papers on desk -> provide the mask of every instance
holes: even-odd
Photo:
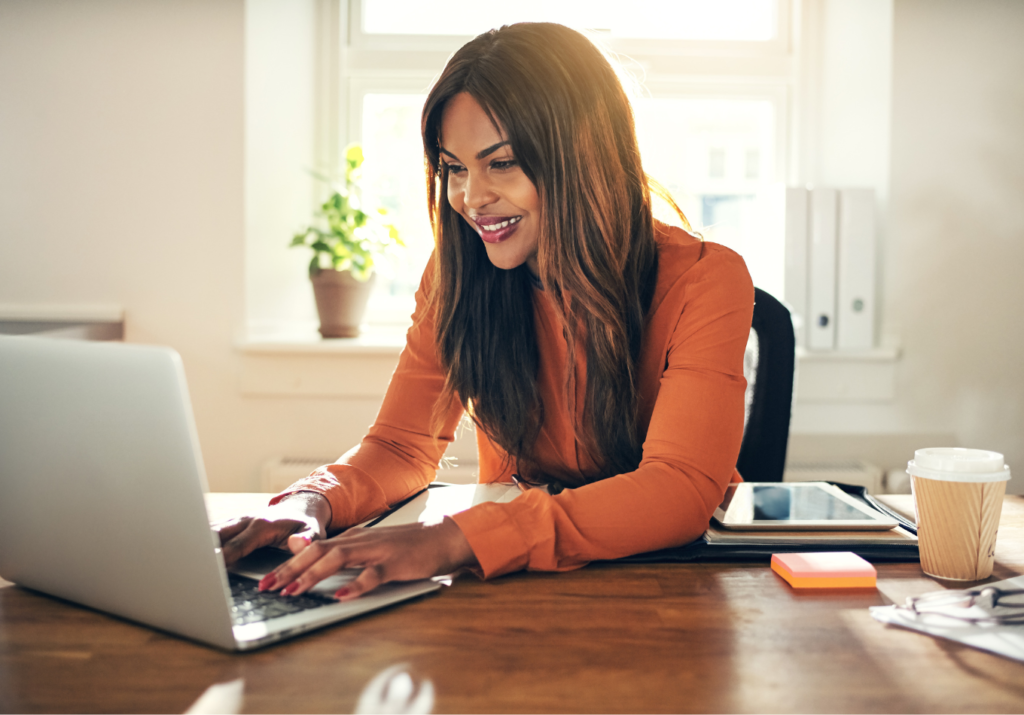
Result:
[[[1024,662],[1024,624],[1001,625],[997,624],[982,624],[923,616],[894,605],[870,607],[870,611],[873,618],[884,623],[914,630],[930,635],[955,641],[976,648]],[[983,585],[1006,589],[1024,589],[1024,575],[1002,581]],[[963,615],[964,607],[952,605],[944,608]],[[980,605],[973,605],[969,609],[981,611],[978,615],[987,615]]]
[[[518,497],[521,491],[517,484],[491,483],[483,484],[453,485],[435,484],[372,525],[377,526],[396,526],[415,523],[434,524],[439,523],[446,517],[468,509],[475,505],[487,502],[506,503]]]

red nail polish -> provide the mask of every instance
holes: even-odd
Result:
[[[294,594],[299,588],[298,582],[293,582],[282,590],[282,595],[289,596]]]
[[[258,587],[259,591],[264,591],[273,588],[277,580],[275,574],[268,574],[259,582]]]
[[[336,598],[341,598],[349,594],[350,590],[348,587],[345,587],[340,589],[334,594]]]

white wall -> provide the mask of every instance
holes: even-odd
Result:
[[[803,49],[813,57],[802,78],[803,144],[800,181],[873,186],[879,199],[879,342],[901,347],[895,367],[895,398],[884,402],[796,403],[789,458],[803,460],[861,456],[890,469],[906,463],[914,448],[942,444],[987,448],[1004,452],[1011,466],[1024,464],[1024,336],[1019,328],[1024,286],[1017,275],[1024,265],[1024,96],[1020,76],[1024,66],[1024,3],[1001,0],[804,0],[804,21],[818,28],[818,45]],[[1024,478],[1015,478],[1009,489],[1024,493]]]
[[[1024,3],[1013,0],[897,0],[895,7],[890,229],[887,250],[885,329],[900,335],[905,353],[898,375],[899,406],[906,420],[921,426],[950,426],[963,445],[1003,451],[1016,474],[1011,489],[1024,492],[1024,241]]]
[[[6,0],[0,3],[0,302],[24,304],[118,304],[126,310],[126,340],[173,345],[183,356],[213,484],[240,468],[233,435],[239,402],[234,386],[238,360],[230,345],[243,316],[243,3],[239,0],[211,2],[57,1]]]
[[[316,9],[314,0],[246,0],[245,95],[245,154],[247,263],[245,298],[248,330],[257,331],[301,318],[304,327],[316,329],[316,314],[309,283],[294,278],[304,276],[310,257],[309,250],[286,250],[291,236],[309,222],[314,204],[314,185],[309,171],[317,167],[316,124]]]

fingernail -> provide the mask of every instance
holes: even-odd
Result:
[[[259,582],[258,587],[258,591],[264,591],[272,588],[275,584],[277,579],[275,575],[272,573],[267,575]]]
[[[338,590],[334,595],[337,598],[341,598],[349,594],[350,590],[347,586]]]
[[[298,582],[293,582],[283,589],[281,593],[287,596],[293,595],[299,588]]]

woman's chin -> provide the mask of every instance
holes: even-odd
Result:
[[[503,270],[510,270],[517,268],[525,263],[528,257],[507,251],[501,250],[501,244],[485,244],[488,257],[492,264],[496,267]]]

